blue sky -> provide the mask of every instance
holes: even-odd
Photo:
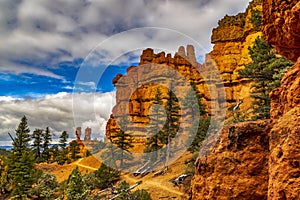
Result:
[[[0,142],[8,140],[7,131],[13,132],[20,119],[25,114],[28,118],[31,129],[49,126],[56,135],[65,129],[72,134],[76,126],[91,126],[97,138],[103,137],[106,121],[115,102],[114,97],[114,89],[110,80],[118,73],[124,73],[128,66],[137,64],[142,50],[151,46],[156,51],[165,51],[169,53],[175,53],[180,44],[184,46],[193,41],[197,44],[196,53],[199,58],[203,58],[205,54],[211,50],[210,37],[212,28],[217,26],[217,22],[226,14],[232,15],[245,10],[249,0],[199,0],[191,1],[169,0],[47,0],[40,1],[27,0],[1,0],[0,6]],[[98,105],[97,112],[80,105],[74,105],[73,96],[73,88],[75,84],[81,99],[88,104]],[[91,67],[83,75],[79,73],[82,65]],[[74,107],[83,112],[74,120]],[[99,75],[99,71],[104,71],[99,82],[95,81],[95,74]],[[91,103],[92,95],[87,93],[93,93],[94,98],[100,102]],[[92,59],[97,54],[97,63]],[[157,27],[151,30],[143,27]]]
[[[0,73],[0,96],[9,96],[17,98],[22,98],[26,99],[33,98],[40,98],[48,94],[55,94],[61,92],[73,92],[74,83],[78,70],[83,59],[76,59],[73,61],[68,61],[59,63],[57,68],[49,69],[49,71],[59,76],[64,77],[64,79],[58,79],[50,77],[28,73],[23,73],[18,75],[14,74],[6,73]],[[115,89],[112,83],[112,79],[114,78],[116,74],[125,74],[128,66],[124,65],[109,65],[105,70],[100,80],[97,84],[97,88],[92,90],[103,92],[107,92],[114,91]]]

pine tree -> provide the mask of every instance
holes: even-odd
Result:
[[[27,123],[27,119],[26,116],[23,116],[19,125],[18,124],[18,128],[16,130],[16,138],[14,138],[13,142],[13,146],[12,151],[17,153],[21,153],[25,151],[29,151],[30,150],[29,146],[30,136],[30,130]]]
[[[165,156],[166,159],[164,164],[167,166],[169,161],[170,153],[170,151],[171,139],[175,137],[178,131],[179,127],[179,123],[180,113],[179,114],[180,109],[177,97],[175,95],[172,91],[173,87],[172,83],[168,92],[167,101],[165,106],[166,116],[166,120],[163,128],[160,135],[159,134],[159,139],[161,143],[166,145]]]
[[[120,159],[120,169],[123,169],[124,165],[124,161],[125,159],[128,160],[132,159],[132,155],[131,154],[128,150],[133,146],[131,143],[132,137],[128,130],[128,126],[127,128],[128,123],[128,119],[125,117],[121,117],[120,124],[120,130],[115,134],[114,139],[114,144],[120,149],[117,149],[115,158],[116,157],[119,161]]]
[[[43,140],[44,140],[43,146],[43,150],[42,155],[45,161],[48,162],[49,162],[51,156],[50,147],[49,148],[51,141],[52,141],[50,132],[49,127],[46,127],[46,129],[43,136],[44,136]]]
[[[158,156],[158,151],[162,146],[162,145],[159,140],[159,135],[161,135],[162,134],[161,129],[162,129],[165,122],[164,120],[165,114],[163,107],[162,94],[160,90],[161,89],[157,89],[151,109],[150,114],[150,120],[148,132],[152,135],[151,137],[147,138],[146,147],[145,152],[155,152],[151,154],[150,158],[152,161],[157,160]]]
[[[0,197],[3,193],[4,194],[8,193],[11,185],[10,181],[11,181],[9,177],[8,171],[8,167],[6,161],[5,159],[4,161],[4,158],[0,156]]]
[[[202,95],[198,92],[195,84],[192,84],[192,86],[188,91],[184,99],[183,100],[183,109],[190,112],[189,113],[185,114],[189,116],[193,119],[199,116],[199,115],[202,116],[206,114],[206,111],[205,106],[202,102]]]
[[[69,177],[68,180],[66,192],[67,196],[67,200],[86,200],[89,193],[89,191],[81,174],[78,169],[78,167],[76,167],[72,172]]]
[[[198,152],[200,149],[201,143],[205,138],[207,134],[209,126],[210,126],[210,121],[211,121],[210,117],[200,117],[199,122],[194,122],[191,126],[192,131],[197,131],[195,137],[190,139],[192,139],[192,141],[190,145],[187,150],[191,152],[192,153]]]
[[[137,190],[133,192],[131,196],[131,200],[152,200],[151,196],[147,190],[141,189],[142,190]]]
[[[120,178],[120,172],[117,170],[105,165],[106,164],[101,164],[100,168],[94,172],[94,176],[95,178],[94,182],[95,188],[102,189],[104,189],[110,187],[116,183]]]
[[[8,157],[8,173],[12,181],[12,195],[15,195],[14,199],[22,199],[27,197],[30,188],[34,181],[33,177],[35,172],[34,167],[34,158],[31,151],[29,147],[30,135],[30,131],[27,124],[27,118],[24,116],[21,121],[16,130],[16,136],[13,141],[13,147],[11,152]]]
[[[105,150],[101,155],[101,157],[104,161],[106,163],[110,166],[116,168],[117,168],[116,162],[118,157],[116,154],[118,154],[116,153],[121,151],[114,145],[112,138],[110,138],[108,142],[107,142],[105,146]]]
[[[32,137],[33,141],[34,140],[32,145],[34,154],[35,156],[36,161],[38,162],[42,161],[41,150],[43,148],[42,141],[43,143],[42,139],[43,135],[43,130],[39,129],[37,129],[33,132]]]
[[[270,118],[270,100],[269,93],[278,86],[281,79],[284,73],[293,63],[287,60],[282,57],[277,57],[276,53],[272,46],[266,43],[262,37],[258,37],[255,41],[253,46],[249,48],[249,52],[252,62],[246,65],[245,68],[239,71],[239,75],[243,78],[248,78],[254,81],[253,87],[253,91],[251,97],[254,99],[253,104],[253,120],[262,119],[266,119]]]
[[[115,199],[118,200],[150,200],[152,199],[149,193],[145,190],[144,189],[140,190],[136,190],[135,192],[131,192],[129,188],[130,188],[130,185],[125,181],[121,181],[117,189],[117,193],[120,195]]]
[[[255,31],[259,31],[261,30],[262,16],[262,11],[255,9],[251,11],[251,16],[250,21],[252,24]]]
[[[59,143],[60,151],[58,157],[57,156],[56,160],[59,164],[63,164],[68,161],[68,155],[67,157],[68,153],[67,142],[69,136],[67,132],[65,131],[63,131],[60,137]]]
[[[205,138],[210,122],[210,118],[205,117],[206,113],[205,105],[202,102],[202,98],[201,94],[197,91],[196,86],[195,84],[192,84],[192,88],[188,91],[184,99],[183,100],[183,109],[186,113],[184,114],[187,119],[185,120],[190,122],[191,126],[190,130],[192,133],[196,132],[195,138],[191,137],[188,138],[192,140],[188,150],[189,151],[193,153],[197,151],[199,151],[200,145],[200,144]]]
[[[80,156],[79,157],[80,149],[79,145],[77,141],[73,141],[70,143],[70,147],[71,157],[73,160],[77,160]]]
[[[50,158],[51,156],[51,163],[53,161],[57,161],[57,159],[59,156],[60,151],[59,150],[59,145],[57,144],[53,144],[55,145],[51,146],[50,150],[51,154]]]
[[[130,198],[131,194],[129,190],[130,185],[125,181],[121,181],[117,189],[117,193],[120,195],[115,199],[117,200],[119,200],[132,199]]]
[[[67,146],[67,141],[69,136],[67,132],[65,131],[63,131],[60,137],[59,144],[59,146],[61,150],[65,150]]]

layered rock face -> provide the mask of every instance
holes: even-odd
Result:
[[[259,200],[267,199],[268,185],[268,162],[269,152],[268,145],[269,139],[268,132],[271,127],[270,121],[260,121],[258,122],[247,122],[230,125],[222,129],[221,136],[214,147],[210,154],[204,157],[200,158],[196,161],[196,175],[194,178],[192,186],[192,199],[198,200],[205,199],[248,199]]]
[[[300,199],[300,115],[300,39],[300,3],[298,0],[284,1],[275,1],[265,0],[263,4],[263,32],[268,42],[275,46],[277,52],[296,62],[294,66],[288,70],[281,82],[281,87],[272,91],[271,96],[272,100],[271,105],[271,116],[274,126],[270,133],[270,146],[269,169],[269,182],[268,199]]]
[[[253,1],[247,9],[245,13],[241,13],[235,16],[226,16],[221,20],[219,22],[219,26],[212,31],[211,42],[214,44],[213,51],[209,53],[209,57],[214,60],[220,72],[224,85],[226,93],[226,99],[228,103],[228,107],[233,106],[240,98],[244,103],[240,105],[242,110],[246,110],[250,107],[251,103],[250,94],[251,85],[251,81],[247,79],[243,79],[238,76],[238,71],[251,61],[248,51],[248,49],[253,43],[256,38],[261,35],[261,32],[255,31],[251,22],[250,23],[251,13],[254,9],[261,10],[261,5],[257,1]]]
[[[274,125],[270,133],[270,140],[269,175],[268,199],[300,199],[300,120],[300,57],[294,66],[285,74],[281,83],[281,87],[271,92],[272,103],[271,101],[271,116]]]
[[[286,113],[281,116],[276,122],[270,133],[270,142],[269,173],[269,180],[268,195],[268,199],[273,199],[300,199],[300,132],[300,107],[298,103],[298,106],[290,110]]]
[[[249,122],[234,124],[224,128],[221,132],[220,137],[213,149],[206,157],[199,158],[196,163],[196,172],[192,184],[192,199],[268,199],[272,200],[295,199],[300,199],[300,113],[300,58],[297,63],[286,73],[281,83],[281,87],[275,90],[271,94],[272,101],[271,108],[271,120],[254,122]]]
[[[196,85],[197,90],[203,97],[202,101],[206,106],[209,115],[221,115],[220,110],[232,107],[241,99],[243,102],[240,107],[245,110],[251,106],[250,91],[251,80],[245,79],[241,79],[238,75],[238,71],[251,61],[248,51],[249,46],[251,46],[253,42],[261,33],[254,30],[250,20],[252,8],[261,9],[260,4],[254,3],[246,12],[237,16],[227,17],[219,22],[219,27],[213,30],[212,41],[215,45],[213,51],[207,55],[203,65],[199,64],[196,59],[194,48],[189,44],[186,49],[180,46],[173,58],[171,54],[165,54],[164,52],[154,53],[153,49],[148,49],[144,50],[141,56],[139,66],[132,66],[127,69],[127,74],[123,75],[119,74],[112,80],[117,89],[116,99],[118,104],[113,110],[113,114],[108,121],[106,128],[106,136],[108,140],[120,129],[115,119],[123,113],[129,113],[132,120],[137,126],[133,129],[137,136],[132,139],[135,146],[144,146],[144,141],[147,136],[142,128],[146,126],[149,121],[149,109],[152,105],[155,94],[158,87],[156,84],[148,85],[142,84],[146,77],[154,80],[159,79],[150,73],[155,65],[161,65],[164,71],[163,66],[168,66],[175,70],[184,77],[187,81]],[[165,94],[168,90],[162,87],[161,89]],[[149,65],[144,69],[137,70],[145,65]],[[219,88],[224,86],[224,90],[220,92]],[[227,116],[231,116],[231,111],[228,111]],[[129,81],[130,77],[135,77],[134,80]],[[162,97],[166,100],[166,94]],[[122,83],[125,79],[127,83]],[[131,97],[129,93],[132,93]]]
[[[272,91],[270,95],[272,99],[271,104],[271,109],[270,113],[271,117],[274,121],[280,118],[292,109],[300,105],[300,57],[295,64],[295,65],[288,70],[284,76],[281,82],[281,87],[276,89]]]
[[[114,141],[114,135],[121,129],[117,122],[123,115],[128,115],[130,120],[126,126],[132,133],[133,137],[131,142],[135,147],[130,151],[139,152],[143,152],[148,135],[147,126],[149,122],[149,113],[158,89],[162,92],[161,96],[164,105],[167,100],[167,95],[171,85],[175,88],[172,89],[179,94],[185,94],[187,91],[191,83],[195,84],[198,90],[197,92],[205,94],[204,95],[203,103],[207,104],[209,113],[213,113],[209,103],[212,99],[212,96],[208,90],[203,77],[199,72],[205,68],[197,62],[193,46],[189,45],[185,48],[180,46],[178,51],[173,57],[169,54],[165,55],[165,51],[155,54],[153,49],[148,49],[144,50],[140,58],[140,62],[138,66],[132,66],[127,69],[127,73],[124,75],[118,75],[112,80],[116,88],[116,105],[113,109],[113,113],[107,123],[106,130],[106,139]],[[183,99],[185,95],[178,97],[179,101]],[[213,81],[209,84],[214,85],[216,81]],[[213,109],[218,110],[215,106]]]
[[[300,69],[299,36],[299,14],[297,14],[299,5],[299,1],[273,1],[265,0],[263,4],[263,20],[264,24],[263,29],[267,41],[275,45],[277,51],[293,61],[298,60],[292,68],[287,71],[281,82],[280,88],[274,90],[270,95],[272,100],[271,105],[271,120],[235,124],[223,129],[219,140],[210,154],[197,160],[196,174],[192,183],[192,199],[268,199],[273,200],[300,199],[300,99]],[[227,157],[231,158],[226,160]]]
[[[297,0],[283,0],[279,1],[265,0],[263,2],[263,33],[268,43],[274,45],[278,53],[284,56],[293,61],[296,61],[300,54],[300,2]]]

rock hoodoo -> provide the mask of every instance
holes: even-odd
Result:
[[[172,58],[171,54],[164,54],[166,52],[154,53],[154,50],[149,48],[144,50],[140,58],[140,64],[137,66],[132,66],[127,69],[127,74],[123,75],[118,75],[112,80],[116,88],[116,100],[117,104],[113,109],[113,113],[107,123],[106,130],[106,140],[113,140],[114,136],[120,129],[115,119],[125,114],[129,114],[132,120],[135,125],[130,127],[134,132],[132,142],[134,145],[133,151],[143,152],[144,144],[148,136],[144,128],[149,123],[149,111],[155,97],[158,87],[162,93],[163,102],[166,102],[167,97],[168,87],[171,83],[175,86],[174,90],[182,91],[183,94],[187,92],[182,79],[176,76],[180,76],[184,77],[184,81],[189,85],[193,83],[197,86],[197,92],[201,93],[205,90],[203,102],[209,105],[211,100],[211,96],[208,91],[207,87],[204,82],[204,80],[199,71],[203,66],[196,62],[194,47],[188,44],[187,49],[180,47],[177,53]],[[166,85],[160,85],[160,82],[168,82],[167,78],[171,81]],[[208,105],[208,110],[211,111],[211,107]],[[219,110],[216,106],[214,109]]]
[[[212,41],[215,44],[212,52],[206,56],[203,66],[197,62],[194,47],[188,44],[186,48],[179,47],[178,52],[173,56],[164,52],[156,53],[150,48],[144,50],[140,58],[140,62],[138,66],[132,66],[127,69],[127,74],[123,75],[119,74],[113,79],[113,83],[116,87],[116,101],[118,106],[114,106],[113,114],[108,121],[106,128],[106,137],[109,141],[119,129],[115,119],[122,113],[126,113],[126,103],[129,104],[129,113],[133,121],[140,126],[133,131],[137,133],[138,137],[134,137],[133,142],[136,146],[144,146],[144,141],[147,136],[139,129],[144,126],[149,122],[148,113],[154,99],[158,85],[143,85],[141,80],[145,77],[155,80],[155,75],[151,75],[151,66],[157,64],[162,66],[162,70],[166,70],[163,66],[169,66],[185,77],[188,82],[195,84],[197,90],[203,97],[202,101],[207,106],[207,110],[210,115],[219,115],[218,111],[222,108],[234,107],[240,99],[244,102],[239,107],[244,110],[251,106],[250,91],[251,81],[247,79],[243,79],[238,76],[238,71],[251,61],[248,51],[248,47],[251,46],[256,37],[262,33],[255,31],[250,22],[251,10],[253,8],[261,9],[261,5],[254,2],[246,12],[235,17],[227,17],[219,22],[219,27],[213,30]],[[136,77],[134,83],[131,79],[131,84],[120,84],[124,80],[128,80],[130,75]],[[205,82],[204,77],[209,71],[211,77],[220,76],[220,79],[210,78],[210,81]],[[130,100],[123,98],[135,87],[137,88],[130,98]],[[225,94],[216,92],[216,94],[210,93],[210,91],[218,91],[218,88],[224,86]],[[135,69],[143,65],[150,65],[143,71]],[[216,102],[216,99],[220,99],[225,95],[225,99]],[[165,93],[167,88],[159,88]],[[230,115],[232,111],[228,111],[227,115]],[[215,71],[212,66],[215,66]],[[212,105],[213,101],[216,104]],[[123,106],[118,105],[123,104]]]

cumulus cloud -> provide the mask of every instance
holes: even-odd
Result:
[[[211,29],[218,24],[216,22],[226,14],[235,14],[239,11],[244,10],[250,0],[235,1],[237,0],[197,0],[187,1],[171,0],[167,1],[147,0],[142,1],[124,0],[48,0],[42,1],[22,0],[5,0],[0,2],[0,36],[1,40],[0,49],[0,72],[17,74],[26,72],[60,79],[61,77],[40,66],[55,67],[58,62],[64,60],[71,60],[78,57],[85,57],[89,51],[108,38],[117,33],[135,28],[148,27],[158,27],[172,29],[180,32],[192,38],[198,42],[207,50],[211,49],[210,39]],[[148,37],[134,37],[129,38],[122,43],[116,44],[113,49],[108,49],[109,53],[125,47],[129,43],[138,40],[141,42],[146,39],[148,44],[155,42],[163,43],[166,49],[177,50],[171,46],[173,38],[165,38],[160,35],[153,35]],[[36,64],[33,66],[28,66],[19,60]]]
[[[74,133],[77,126],[81,126],[83,130],[87,127],[92,128],[92,138],[103,138],[105,134],[105,128],[106,122],[110,116],[111,110],[115,103],[115,92],[103,93],[84,93],[76,94],[76,98],[80,99],[80,103],[79,101],[74,102],[73,98],[73,94],[60,92],[62,93],[51,95],[47,95],[43,98],[33,99],[18,99],[11,97],[0,97],[0,139],[3,143],[10,144],[7,132],[13,133],[19,123],[21,118],[25,115],[28,119],[29,126],[32,132],[36,128],[46,128],[48,125],[56,137],[60,135],[62,131],[66,130],[73,138],[75,137]]]
[[[73,89],[78,92],[74,95],[67,93],[60,93],[53,95],[37,96],[33,99],[16,99],[10,96],[0,97],[0,141],[8,141],[7,132],[13,132],[24,114],[28,117],[31,130],[49,126],[57,136],[64,130],[73,135],[76,126],[84,127],[89,126],[93,129],[94,137],[103,137],[106,122],[115,103],[114,92],[108,93],[82,93],[82,91],[89,92],[95,90],[99,79],[104,69],[99,64],[105,66],[110,63],[116,65],[127,65],[138,62],[141,51],[145,48],[150,47],[162,50],[168,53],[174,53],[180,45],[185,45],[192,40],[200,44],[203,48],[197,51],[198,57],[211,50],[210,37],[212,29],[225,14],[233,15],[245,9],[250,0],[192,0],[188,1],[180,0],[75,0],[45,0],[41,1],[25,0],[1,0],[0,5],[0,74],[31,74],[59,79],[67,83],[66,75],[58,75],[59,63],[89,56],[87,64],[93,64],[93,55],[96,59],[95,63],[98,67],[95,73],[95,68],[88,67],[84,70],[80,69],[76,80],[71,80],[64,89]],[[114,40],[115,34],[127,32],[130,34],[118,34],[118,40]],[[143,27],[157,27],[155,31]],[[145,28],[140,31],[131,31],[137,28]],[[5,81],[6,76],[2,76],[0,81]],[[100,50],[90,54],[93,49]],[[177,34],[170,34],[167,30]],[[104,45],[107,40],[109,45]],[[99,48],[102,44],[105,48]]]

